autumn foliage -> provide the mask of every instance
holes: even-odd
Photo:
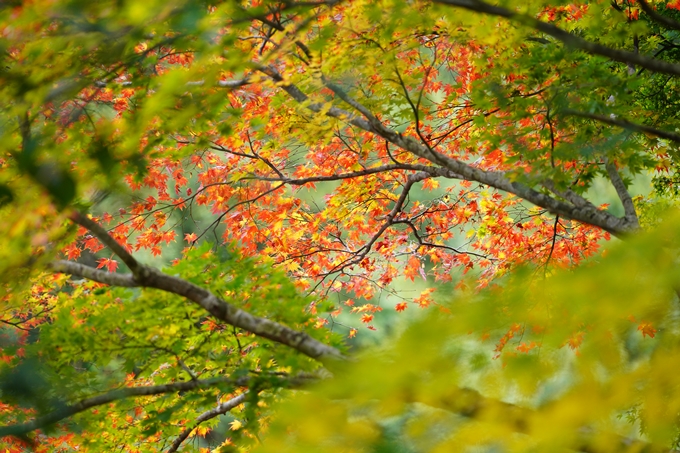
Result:
[[[678,142],[675,91],[680,69],[678,5],[640,1],[550,2],[417,1],[215,2],[164,1],[131,2],[29,1],[0,6],[1,83],[0,206],[1,223],[0,440],[7,451],[250,451],[367,451],[456,451],[475,444],[510,449],[616,451],[627,445],[642,449],[677,444],[676,412],[658,405],[675,394],[675,383],[660,376],[675,363],[675,239],[672,219],[657,235],[641,232],[658,226],[677,199]],[[386,356],[369,348],[358,354],[360,342],[382,342]],[[314,384],[320,389],[297,398],[294,391]],[[612,235],[625,243],[606,256]],[[574,409],[591,397],[598,410]],[[667,361],[655,351],[671,347]],[[545,431],[549,421],[564,428]]]

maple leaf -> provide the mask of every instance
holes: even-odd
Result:
[[[581,331],[578,331],[578,332],[571,336],[566,342],[566,343],[570,349],[574,350],[578,350],[578,349],[581,345],[583,342],[585,336],[585,332]]]
[[[235,420],[230,423],[229,422],[230,430],[235,431],[240,429],[243,425],[239,420]]]
[[[414,281],[415,276],[421,272],[421,263],[419,259],[415,255],[411,255],[408,260],[406,265],[404,269],[404,276],[408,278],[412,281]]]
[[[674,76],[675,54],[646,54],[632,87],[628,82],[625,58],[602,65],[612,39],[603,39],[596,58],[584,50],[576,61],[567,60],[551,46],[523,40],[539,20],[557,28],[595,13],[595,4],[533,4],[527,21],[508,1],[493,8],[512,8],[509,20],[480,16],[481,27],[468,27],[455,10],[437,9],[434,15],[420,2],[398,2],[384,9],[369,2],[330,2],[321,14],[310,14],[290,1],[280,10],[273,4],[267,20],[287,25],[272,36],[257,13],[246,26],[218,30],[236,47],[232,58],[208,41],[205,55],[223,55],[192,67],[195,56],[181,39],[156,45],[155,29],[167,36],[192,36],[191,23],[229,22],[229,5],[192,9],[189,21],[180,8],[177,19],[166,23],[153,4],[139,3],[141,22],[130,25],[126,14],[90,12],[94,24],[141,31],[115,39],[136,58],[92,50],[109,48],[110,33],[90,33],[85,47],[81,27],[60,26],[62,0],[55,0],[37,8],[13,8],[5,28],[11,31],[7,88],[0,95],[8,106],[22,106],[32,99],[26,125],[45,150],[35,164],[27,151],[23,166],[0,156],[5,181],[40,185],[58,202],[62,190],[51,190],[38,166],[65,168],[83,197],[109,179],[111,157],[135,200],[119,209],[119,217],[100,212],[104,204],[91,204],[107,228],[113,239],[128,251],[144,249],[176,265],[192,279],[264,317],[307,328],[318,327],[319,338],[334,328],[338,309],[318,319],[314,303],[290,304],[296,293],[274,272],[275,267],[295,276],[297,289],[349,299],[343,303],[366,325],[379,316],[379,305],[357,302],[383,292],[399,276],[450,281],[456,270],[478,270],[478,291],[495,278],[529,262],[545,267],[547,276],[595,255],[615,223],[623,226],[613,233],[628,233],[639,228],[603,209],[581,217],[574,209],[565,215],[544,210],[560,196],[528,190],[536,181],[574,181],[570,189],[588,201],[589,181],[600,174],[605,157],[631,176],[655,167],[672,176],[678,160],[660,147],[651,126],[673,130],[674,80],[648,102],[659,75],[644,63],[660,61]],[[222,318],[200,324],[172,321],[207,317],[166,304],[164,310],[98,318],[98,310],[129,308],[124,302],[92,297],[103,284],[76,284],[71,297],[58,298],[62,285],[34,285],[23,306],[7,311],[9,325],[34,313],[54,313],[50,328],[60,329],[55,299],[76,319],[67,322],[78,335],[97,334],[102,343],[124,336],[136,344],[153,341],[163,346],[174,333],[192,347],[200,344],[193,331],[227,330]],[[175,247],[160,247],[175,240],[174,218],[190,219],[189,210],[197,205],[223,234],[216,242],[237,242],[244,255],[273,260],[264,276],[244,270],[221,271],[231,263],[214,264],[215,256],[185,254],[177,258]],[[15,211],[4,203],[7,190],[2,182],[0,192],[10,225],[17,211],[19,236],[29,234],[30,256],[62,234],[48,225],[64,223],[59,210],[45,202]],[[205,376],[216,374],[212,360],[197,358],[239,354],[244,366],[259,370],[265,365],[250,353],[258,334],[232,326],[234,337],[204,346],[207,354],[194,354],[173,343],[173,355],[186,355]],[[656,21],[632,3],[620,2],[593,27],[590,19],[570,25],[584,41],[615,31],[616,40],[624,37],[630,20]],[[109,418],[107,435],[100,426],[91,436],[115,445],[140,445],[160,439],[160,432],[141,440],[121,428],[122,418],[103,406]],[[508,356],[537,347],[529,338],[541,333],[514,325],[501,336],[495,350]],[[62,248],[68,259],[77,259],[83,251],[98,252],[104,246],[81,226],[74,243]],[[606,113],[603,118],[551,116],[549,104],[563,91],[570,108]],[[310,18],[314,25],[295,30],[294,45],[325,51],[302,63],[295,52],[277,51],[289,32]],[[128,386],[165,384],[171,377],[163,367],[125,380]],[[523,315],[503,301],[509,318],[493,325],[545,323],[544,330],[553,330],[548,321]],[[26,78],[39,81],[84,81],[45,102],[45,89],[62,89],[51,83],[18,83]],[[614,146],[608,127],[618,117],[635,138]],[[385,128],[349,119],[363,101]],[[654,32],[632,29],[646,51],[658,46],[657,22]],[[358,102],[342,104],[329,79],[346,80],[346,93]],[[401,108],[416,91],[428,102],[419,103],[415,118]],[[579,332],[563,343],[577,349],[583,339],[582,324],[565,331]],[[272,72],[252,76],[249,70],[265,56]],[[154,397],[142,400],[150,417],[161,412]],[[45,65],[43,59],[54,60],[54,49],[48,43],[57,35],[59,66]],[[188,245],[211,235],[202,230],[183,236]],[[412,301],[423,308],[434,303],[426,290]],[[115,259],[99,259],[97,268],[116,272]],[[123,350],[126,363],[144,363],[141,354]],[[581,311],[567,309],[555,318],[567,323]],[[74,375],[74,388],[91,378],[87,369]],[[92,152],[85,145],[101,139],[107,153]],[[25,139],[19,129],[6,131],[11,144]],[[657,332],[648,322],[637,326],[644,338]],[[91,356],[65,359],[94,364],[100,357]],[[429,161],[430,145],[447,158]],[[403,90],[387,88],[397,73]],[[634,120],[645,119],[645,134],[636,130]],[[195,425],[182,417],[172,429]],[[258,0],[243,3],[243,9],[262,7]],[[442,313],[455,313],[455,308],[441,303]],[[286,360],[285,374],[297,371]],[[238,87],[219,91],[212,84]],[[407,302],[400,302],[394,310],[405,311]],[[157,363],[170,363],[158,351]],[[503,350],[513,338],[514,352]],[[355,45],[366,36],[376,41]],[[182,189],[188,198],[174,198]],[[235,77],[249,75],[243,84]]]
[[[520,352],[527,353],[531,351],[533,349],[537,347],[537,345],[533,340],[529,343],[523,342],[519,344],[516,348],[516,350]]]
[[[378,306],[371,304],[363,304],[363,305],[355,307],[352,308],[352,313],[359,313],[368,312],[373,313],[377,312],[382,311],[382,308]]]
[[[367,323],[369,323],[373,320],[374,316],[375,315],[369,314],[365,314],[361,316],[361,322],[369,324]]]
[[[170,244],[169,243],[174,241],[175,239],[176,234],[174,230],[169,230],[162,233],[162,241],[166,242],[166,244]]]
[[[110,272],[115,272],[118,266],[118,262],[114,259],[106,258],[102,258],[97,261],[98,265],[97,264],[97,269],[100,269],[106,267],[109,273]]]
[[[95,253],[103,249],[104,247],[97,238],[94,237],[90,235],[89,235],[85,237],[84,246],[87,249],[93,253]]]
[[[439,186],[439,181],[433,178],[429,178],[424,181],[423,186],[424,189],[431,191],[438,188]]]
[[[292,272],[297,271],[301,267],[299,263],[299,262],[291,260],[286,263],[285,267],[288,272]]]
[[[430,295],[434,290],[434,288],[428,288],[421,292],[420,296],[415,299],[414,298],[414,302],[420,306],[421,308],[425,308],[429,306],[432,302]]]
[[[114,109],[119,112],[121,112],[127,110],[128,106],[128,100],[124,98],[116,98],[114,102]]]
[[[80,257],[81,253],[81,251],[79,247],[74,243],[72,243],[65,249],[68,260],[74,260]]]
[[[643,336],[643,338],[647,336],[651,337],[649,338],[654,338],[657,331],[653,326],[651,323],[644,321],[638,325],[637,330],[641,332]]]

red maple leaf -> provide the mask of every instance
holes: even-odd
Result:
[[[109,272],[115,272],[118,266],[118,262],[116,260],[108,258],[102,258],[97,261],[98,263],[97,269],[100,269],[106,267]]]
[[[80,257],[81,253],[81,251],[79,247],[75,244],[70,244],[65,250],[66,255],[69,261],[70,260],[74,260]]]

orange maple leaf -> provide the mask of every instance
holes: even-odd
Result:
[[[413,281],[414,281],[415,276],[419,274],[421,264],[419,259],[416,256],[412,255],[409,259],[404,269],[404,276]]]
[[[161,234],[162,240],[168,244],[174,241],[175,239],[175,235],[176,235],[174,230],[169,230]]]
[[[638,325],[637,330],[641,332],[643,336],[643,338],[647,336],[651,337],[649,338],[654,338],[657,331],[652,325],[652,324],[646,321],[643,321]]]
[[[516,347],[516,350],[520,352],[527,353],[538,346],[536,342],[532,341],[528,344],[526,342],[522,342],[521,344]]]
[[[421,308],[425,308],[429,306],[432,302],[430,295],[434,290],[434,288],[428,288],[423,291],[420,295],[420,296],[415,299],[414,298],[414,302],[418,304]]]
[[[578,331],[571,337],[566,341],[566,345],[568,345],[570,349],[577,351],[582,343],[585,336],[585,332],[581,331]]]

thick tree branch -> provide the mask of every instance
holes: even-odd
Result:
[[[307,95],[294,85],[286,82],[279,72],[273,68],[268,66],[263,66],[258,68],[258,70],[271,78],[275,82],[290,96],[299,103],[303,104],[310,110],[317,113],[323,111],[326,106],[321,103],[311,103]],[[343,120],[349,123],[367,131],[372,131],[370,123],[366,120],[346,110],[335,107],[330,107],[326,113],[327,116]]]
[[[670,63],[660,60],[647,57],[637,53],[615,49],[589,41],[549,23],[541,21],[529,15],[524,14],[502,7],[493,5],[477,0],[433,0],[434,2],[462,8],[473,11],[514,20],[561,41],[568,46],[579,49],[594,55],[599,55],[623,63],[642,67],[655,72],[673,75],[680,75],[680,65]]]
[[[324,78],[324,83],[326,87],[327,87],[342,100],[364,116],[367,119],[372,122],[379,122],[378,118],[370,112],[370,110],[352,98],[339,86],[335,84]]]
[[[64,273],[113,286],[122,287],[139,287],[140,285],[131,274],[112,273],[93,268],[89,266],[74,262],[63,260],[57,260],[48,264],[49,268],[56,273]]]
[[[588,203],[577,206],[560,201],[520,183],[511,181],[504,172],[485,171],[443,154],[420,143],[412,137],[404,136],[387,127],[363,106],[359,111],[368,113],[362,117],[337,107],[328,108],[324,104],[311,102],[308,96],[295,86],[285,81],[277,71],[270,67],[262,67],[258,69],[269,76],[295,100],[313,112],[323,112],[328,116],[339,119],[366,131],[374,133],[389,142],[444,169],[459,178],[480,183],[518,196],[561,217],[575,220],[596,226],[616,236],[622,236],[637,229],[637,224],[630,224],[626,218],[619,218]],[[343,93],[341,97],[347,97],[351,105],[358,103]]]
[[[196,303],[220,321],[295,349],[308,356],[324,363],[344,358],[338,350],[315,339],[306,334],[265,318],[255,316],[228,303],[211,292],[186,280],[166,274],[155,268],[140,264],[98,224],[80,213],[72,215],[74,221],[85,227],[105,244],[132,269],[132,275],[107,273],[82,265],[60,261],[52,263],[51,268],[57,272],[63,272],[115,286],[155,288],[182,296]]]
[[[566,200],[575,206],[581,208],[593,209],[597,209],[592,203],[576,193],[572,189],[562,190],[558,190],[554,185],[553,181],[549,180],[548,181],[544,181],[543,186],[553,193]]]
[[[217,87],[234,89],[242,87],[247,85],[251,83],[251,81],[247,76],[246,78],[235,80],[221,80],[216,82]],[[203,86],[206,82],[202,80],[197,81],[186,82],[186,86]]]
[[[197,417],[194,423],[191,427],[184,430],[174,441],[166,453],[175,453],[184,441],[188,438],[192,431],[198,427],[203,422],[228,412],[243,403],[244,403],[249,393],[246,392],[227,401],[220,404],[216,407],[203,413]]]

